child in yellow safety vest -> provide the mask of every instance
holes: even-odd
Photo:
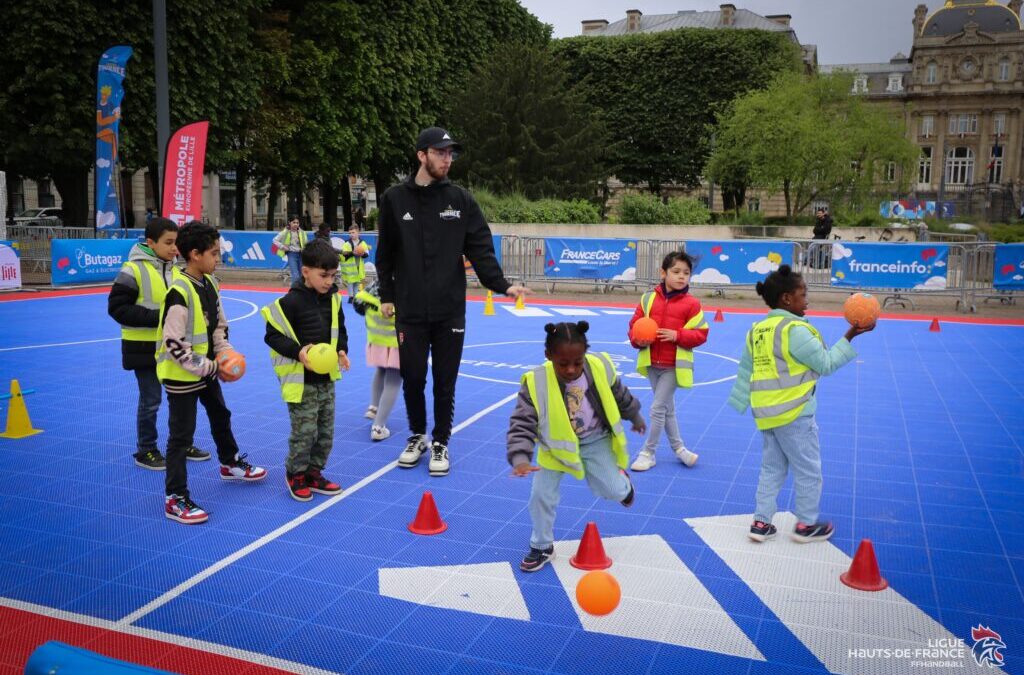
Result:
[[[625,469],[628,463],[628,451],[622,420],[629,419],[633,431],[643,434],[647,426],[640,412],[640,405],[618,376],[608,354],[589,354],[586,336],[588,322],[546,324],[545,355],[548,361],[524,375],[507,434],[507,459],[513,467],[513,476],[524,477],[534,472],[529,508],[533,527],[529,551],[519,566],[523,572],[536,572],[554,557],[554,512],[560,498],[560,483],[564,474],[586,480],[593,493],[603,498],[618,501],[627,507],[632,505],[636,493]],[[536,467],[530,464],[535,446],[539,446]]]
[[[353,303],[356,294],[365,278],[365,261],[368,257],[371,248],[367,242],[360,239],[360,230],[356,225],[348,229],[349,239],[342,244],[340,252],[340,271],[342,280],[347,287],[349,303]]]
[[[387,422],[402,384],[400,368],[398,341],[394,314],[386,318],[380,311],[380,302],[377,285],[373,284],[368,289],[357,292],[353,305],[357,313],[365,317],[367,335],[366,354],[366,364],[376,369],[371,387],[371,400],[364,417],[373,420],[370,432],[371,441],[383,441],[391,435]]]
[[[857,356],[850,343],[855,336],[873,329],[874,325],[862,328],[850,327],[839,342],[828,349],[820,333],[803,318],[808,305],[806,285],[801,275],[785,264],[756,285],[757,292],[771,309],[766,318],[754,324],[746,336],[744,352],[729,400],[730,405],[742,414],[749,406],[763,438],[762,463],[756,497],[756,509],[748,537],[761,543],[775,536],[777,528],[771,523],[777,509],[777,496],[790,470],[793,474],[797,523],[790,537],[798,543],[824,541],[833,535],[833,524],[819,519],[819,508],[822,485],[821,461],[817,426],[814,415],[816,409],[815,388],[818,377],[832,373]]]

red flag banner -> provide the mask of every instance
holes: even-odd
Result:
[[[166,152],[163,179],[162,215],[181,226],[186,222],[200,219],[202,210],[202,188],[206,146],[209,121],[201,121],[184,126],[173,133],[169,139]]]

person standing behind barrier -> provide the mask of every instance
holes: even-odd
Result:
[[[468,257],[484,287],[515,298],[529,291],[506,280],[496,258],[490,229],[470,192],[449,182],[447,175],[460,146],[443,128],[431,127],[421,131],[416,144],[419,171],[386,191],[380,201],[378,250],[375,258],[384,317],[396,316],[403,390],[411,434],[397,464],[402,468],[413,468],[427,450],[425,395],[428,357],[432,358],[434,417],[429,471],[431,476],[447,476],[450,466],[447,446],[453,422],[455,385],[463,349],[466,303],[466,278],[462,255]]]
[[[169,219],[156,217],[149,220],[145,229],[146,242],[134,245],[112,286],[108,298],[108,314],[121,325],[122,368],[133,371],[137,381],[139,393],[136,422],[137,434],[137,451],[134,455],[136,465],[151,470],[161,471],[166,469],[166,461],[158,448],[157,416],[162,398],[162,389],[157,377],[155,355],[159,334],[160,308],[172,280],[173,262],[178,252],[176,246],[178,226]],[[195,461],[209,460],[211,454],[190,445],[185,452],[186,458]]]
[[[830,237],[833,226],[833,220],[824,207],[819,207],[816,211],[816,220],[813,229],[813,239],[818,240],[826,240]],[[829,247],[824,244],[819,244],[817,252],[813,256],[810,262],[811,266],[818,269],[821,269],[827,266],[827,258],[830,252]]]
[[[629,323],[631,344],[640,351],[637,363],[637,371],[649,379],[654,397],[650,411],[650,426],[648,438],[630,468],[634,471],[647,471],[656,465],[655,454],[663,428],[676,457],[685,465],[692,468],[699,456],[687,448],[681,436],[674,406],[674,395],[678,387],[689,388],[693,386],[693,350],[706,342],[709,330],[699,300],[688,293],[694,260],[683,251],[673,251],[664,257],[661,267],[661,284],[644,294]],[[632,325],[642,317],[654,318],[659,328],[655,341],[633,340],[631,333]]]
[[[307,233],[301,229],[298,215],[289,215],[288,225],[281,232],[276,235],[273,241],[276,247],[276,252],[278,256],[285,260],[290,274],[292,285],[302,281],[301,268],[301,253],[307,242]]]
[[[341,261],[340,269],[342,280],[346,284],[348,293],[348,303],[352,303],[361,284],[365,278],[365,260],[369,255],[371,248],[366,242],[360,239],[360,231],[357,226],[353,226],[348,229],[349,239],[342,244],[340,255]]]
[[[873,329],[875,324],[862,328],[851,326],[841,340],[829,349],[813,325],[803,319],[807,306],[807,287],[801,275],[786,265],[781,266],[756,285],[756,291],[771,309],[766,318],[754,324],[748,333],[736,380],[729,396],[729,404],[741,414],[750,406],[763,439],[762,459],[754,517],[748,536],[754,541],[763,542],[775,536],[777,529],[771,522],[777,509],[777,498],[790,470],[793,475],[797,524],[790,536],[795,542],[804,543],[827,540],[835,531],[831,522],[818,520],[822,483],[821,459],[815,414],[817,403],[815,396],[816,383],[820,376],[831,374],[857,357],[850,343],[856,336]]]

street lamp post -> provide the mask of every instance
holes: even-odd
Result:
[[[166,0],[153,0],[154,50],[154,60],[155,70],[157,147],[158,152],[156,190],[155,196],[158,213],[163,214],[162,206],[163,186],[161,178],[166,178],[161,175],[164,170],[166,148],[170,133],[169,112],[169,96],[166,31]]]

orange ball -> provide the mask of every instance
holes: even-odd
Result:
[[[655,341],[659,327],[655,320],[648,317],[641,317],[632,325],[632,336],[635,341],[640,341],[651,342]]]
[[[245,357],[241,354],[233,350],[220,353],[216,356],[219,367],[218,375],[223,380],[227,382],[233,382],[238,380],[244,375],[246,368]]]
[[[621,600],[621,589],[615,577],[605,571],[598,570],[586,573],[578,582],[576,588],[576,596],[578,603],[583,610],[590,614],[600,616],[606,615],[615,610]]]
[[[843,309],[846,320],[853,326],[862,328],[871,326],[878,321],[881,310],[879,303],[875,297],[867,293],[853,293],[844,303]]]

